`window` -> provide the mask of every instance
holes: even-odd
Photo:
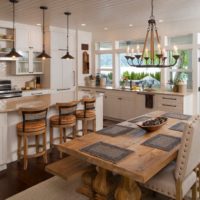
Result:
[[[113,49],[112,46],[112,42],[97,42],[95,45],[95,49],[98,50],[102,50],[100,51],[107,50],[112,50]]]
[[[143,82],[145,82],[147,83],[146,79],[150,80],[151,79],[154,84],[150,86],[155,87],[160,87],[160,69],[156,68],[138,68],[129,66],[125,57],[126,53],[121,53],[119,54],[118,54],[120,70],[120,82],[125,79],[132,80],[137,84],[143,84]],[[149,86],[147,85],[146,85],[147,87]]]
[[[191,34],[186,34],[188,35],[176,36],[167,38],[166,45],[166,46],[181,45],[188,45],[193,43],[193,35]]]
[[[112,62],[113,58],[112,54],[100,54],[96,55],[97,59],[98,73],[102,74],[101,75],[101,76],[106,78],[106,85],[112,85],[112,80],[113,68],[113,64]]]
[[[169,69],[169,81],[174,83],[174,84],[178,82],[179,80],[187,83],[187,87],[188,89],[192,89],[193,85],[192,66],[192,49],[187,49],[185,50],[179,50],[179,53],[180,57],[178,63],[173,67]],[[173,54],[172,51],[170,51],[168,52],[170,59],[170,64],[174,63],[173,62],[172,55]]]

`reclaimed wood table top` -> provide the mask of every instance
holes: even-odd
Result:
[[[79,158],[87,161],[87,162],[111,171],[118,174],[131,178],[139,182],[144,183],[147,181],[157,173],[168,164],[176,158],[180,144],[175,147],[169,151],[165,151],[150,147],[142,145],[141,144],[148,139],[155,135],[162,134],[180,137],[182,136],[182,132],[175,131],[168,129],[173,125],[181,121],[177,119],[168,118],[167,123],[158,130],[153,132],[141,135],[133,134],[124,134],[116,137],[112,137],[95,133],[88,134],[84,136],[57,146],[59,150],[73,156],[79,157]],[[135,151],[129,155],[118,162],[117,163],[113,163],[91,155],[83,152],[80,149],[100,141],[121,147],[127,149]],[[145,116],[156,117],[166,113],[161,111],[157,111],[145,115]]]

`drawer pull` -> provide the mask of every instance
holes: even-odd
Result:
[[[31,95],[42,95],[43,93],[44,92],[40,92],[36,93],[31,93]]]
[[[173,100],[178,100],[175,98],[163,97],[162,98],[162,99]]]
[[[118,98],[118,100],[122,100],[122,98]]]
[[[84,89],[80,90],[83,91],[90,92],[90,90]]]
[[[163,104],[162,105],[162,106],[171,107],[176,107],[176,105]]]

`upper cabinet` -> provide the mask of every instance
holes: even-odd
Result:
[[[35,51],[42,51],[42,32],[40,27],[36,27],[27,25],[20,25],[16,26],[16,49],[18,50],[25,51],[31,48]]]
[[[13,30],[10,28],[6,28],[0,27],[0,56],[3,57],[8,53],[9,53],[12,47],[13,41]]]

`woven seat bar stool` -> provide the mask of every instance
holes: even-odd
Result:
[[[92,131],[95,132],[96,130],[96,122],[95,105],[96,99],[94,98],[84,98],[80,101],[84,104],[84,109],[82,110],[77,110],[76,113],[76,117],[77,121],[80,120],[82,121],[82,134],[84,135],[88,134],[88,131]],[[93,128],[92,130],[88,129],[88,122],[92,122]],[[79,131],[81,131],[80,129]]]
[[[44,162],[47,163],[46,139],[46,130],[47,124],[46,120],[47,116],[47,112],[48,108],[45,106],[40,106],[42,107],[32,108],[20,108],[20,112],[22,116],[23,121],[17,124],[17,128],[18,146],[18,160],[20,160],[22,156],[23,158],[24,162],[24,170],[26,170],[28,166],[28,158],[43,156]],[[28,144],[28,139],[31,137],[35,137],[35,144]],[[30,155],[30,153],[28,156],[28,149],[32,147],[35,147],[35,153]],[[42,136],[42,144],[40,144],[40,136]],[[22,138],[23,140],[23,148],[22,145]],[[23,155],[22,155],[22,151],[23,151]]]
[[[57,103],[56,106],[57,110],[58,108],[59,114],[57,115],[53,115],[55,116],[50,117],[50,145],[51,149],[54,145],[54,141],[56,140],[59,140],[59,144],[63,144],[61,143],[66,142],[67,137],[68,138],[72,139],[76,137],[76,118],[75,114],[77,106],[77,103],[78,105],[79,101],[71,101],[73,102],[63,103]],[[53,128],[58,128],[59,130],[59,137],[54,138],[53,133]],[[66,136],[66,129],[72,129],[72,136]]]

